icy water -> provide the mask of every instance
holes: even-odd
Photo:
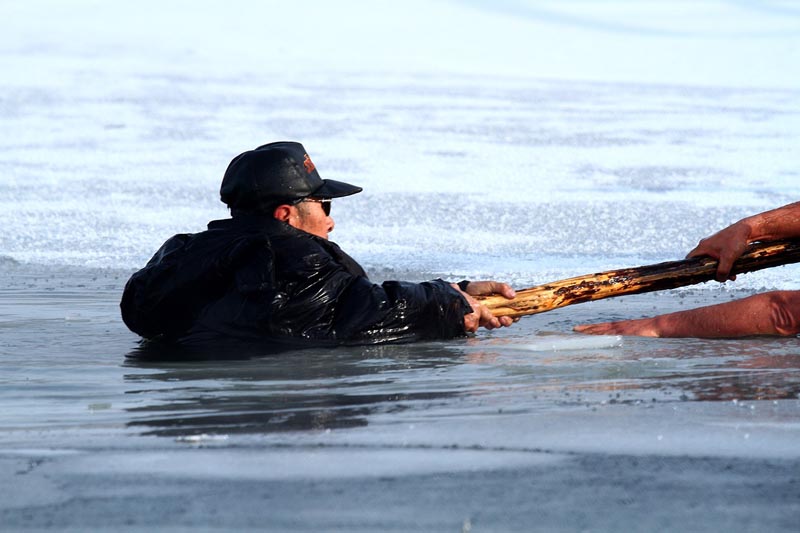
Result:
[[[270,3],[195,4],[190,19],[177,4],[112,7],[108,4],[33,2],[0,7],[0,62],[5,72],[0,85],[0,214],[0,529],[117,530],[440,531],[794,531],[800,511],[800,354],[797,339],[669,340],[579,336],[570,332],[573,324],[642,316],[716,303],[770,289],[797,289],[798,267],[780,267],[719,284],[583,304],[524,319],[511,328],[447,342],[300,351],[277,354],[223,352],[215,360],[155,362],[137,358],[137,338],[119,321],[118,302],[124,282],[172,233],[202,230],[208,220],[228,216],[218,198],[219,180],[229,160],[241,151],[274,139],[303,141],[323,176],[363,185],[365,193],[335,202],[333,239],[362,263],[374,279],[497,278],[522,287],[591,272],[679,259],[702,237],[745,215],[800,199],[800,92],[793,73],[800,13],[787,2],[643,3],[439,2],[366,9],[363,4],[308,2],[303,9]],[[303,16],[309,42],[297,43],[292,25],[275,22]]]

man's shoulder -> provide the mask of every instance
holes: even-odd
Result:
[[[367,277],[364,269],[335,243],[301,231],[296,230],[273,237],[272,246],[277,260],[284,269],[300,272],[315,271],[327,268],[342,269],[352,275]]]
[[[207,268],[213,268],[215,263],[221,263],[225,264],[236,263],[235,259],[252,255],[249,251],[256,249],[270,249],[270,241],[266,234],[236,225],[230,224],[228,220],[210,222],[208,229],[194,233],[184,233],[176,234],[167,239],[150,260],[146,266],[151,268],[157,265],[183,265],[188,264],[203,265]]]
[[[295,271],[303,271],[309,269],[314,269],[330,261],[333,257],[326,245],[319,239],[299,231],[288,231],[270,235],[270,241],[277,261],[282,268]]]

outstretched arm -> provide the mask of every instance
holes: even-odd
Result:
[[[577,326],[573,329],[578,332],[592,334],[668,337],[728,338],[757,335],[797,335],[800,331],[800,291],[775,291],[756,295],[739,300],[690,310],[672,313],[649,318]]]
[[[717,280],[723,282],[729,279],[735,279],[730,274],[731,267],[736,259],[741,256],[748,244],[758,241],[768,241],[789,238],[800,237],[800,201],[779,208],[754,215],[743,219],[701,241],[693,250],[689,252],[688,257],[708,256],[719,260],[717,275]]]

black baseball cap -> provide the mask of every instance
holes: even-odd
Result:
[[[362,192],[362,188],[344,182],[321,178],[303,145],[297,142],[282,141],[267,144],[240,154],[231,161],[224,175],[220,190],[221,200],[231,208],[257,211],[271,208],[282,202],[290,203],[307,197],[326,198],[338,198]]]

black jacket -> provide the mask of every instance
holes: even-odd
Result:
[[[387,281],[380,285],[371,283],[361,267],[335,244],[294,228],[271,217],[238,216],[209,223],[207,231],[195,234],[178,234],[166,241],[144,268],[133,275],[126,285],[121,302],[122,319],[132,331],[146,338],[159,338],[194,343],[224,339],[248,339],[280,343],[339,344],[360,344],[452,338],[465,335],[463,317],[472,310],[462,296],[443,280],[418,283]]]

